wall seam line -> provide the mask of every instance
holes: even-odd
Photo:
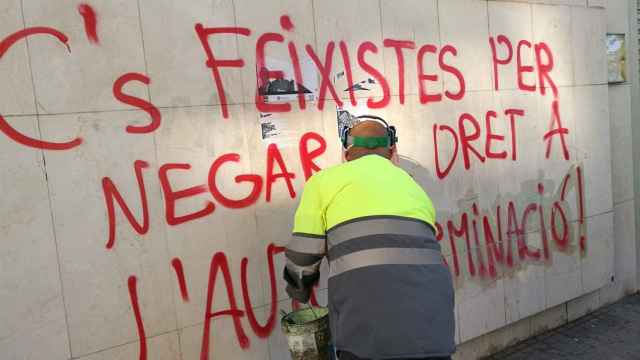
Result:
[[[140,4],[140,0],[136,0],[137,5],[138,17],[139,26],[142,49],[143,58],[145,71],[145,75],[150,78],[146,53],[146,49],[145,45],[143,25],[141,9]],[[149,102],[152,103],[150,88],[150,84],[146,86],[146,91],[148,98]]]
[[[42,167],[47,193],[47,197],[51,227],[56,254],[56,261],[58,276],[60,295],[62,301],[64,316],[67,341],[67,349],[69,358],[73,356],[72,352],[68,310],[65,295],[61,264],[60,263],[60,256],[53,207],[53,202],[51,198],[51,191],[47,172],[46,157],[43,149],[40,149],[40,155],[42,162]],[[41,140],[42,134],[40,123],[39,108],[39,103],[37,99],[37,92],[32,64],[32,60],[29,42],[29,38],[25,39],[29,70],[31,78],[31,82],[33,90],[34,103],[36,114],[36,129]],[[20,9],[23,26],[26,30],[27,24],[24,9],[24,0],[20,0]]]

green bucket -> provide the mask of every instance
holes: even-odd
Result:
[[[283,331],[287,338],[290,353],[293,360],[329,360],[331,352],[331,339],[329,323],[329,312],[327,308],[323,307],[299,309],[282,317],[281,324]]]

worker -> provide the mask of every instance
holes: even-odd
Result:
[[[455,350],[454,293],[451,274],[444,263],[435,234],[436,212],[429,197],[410,175],[397,166],[396,130],[381,118],[369,115],[361,116],[352,128],[344,127],[341,132],[344,163],[318,172],[307,181],[295,216],[292,239],[286,248],[287,262],[284,271],[288,295],[303,303],[308,303],[312,288],[318,283],[321,260],[326,256],[329,262],[328,289],[329,319],[333,343],[337,351],[339,360],[390,359],[449,359]]]

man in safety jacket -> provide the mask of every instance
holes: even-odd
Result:
[[[378,117],[362,116],[367,120],[361,121],[351,128],[345,128],[342,133],[345,163],[316,173],[307,181],[294,221],[293,236],[286,249],[287,262],[284,273],[288,295],[304,303],[308,302],[311,289],[318,281],[321,260],[327,255],[330,269],[328,276],[328,301],[332,338],[340,359],[448,359],[455,350],[454,292],[450,272],[443,262],[440,247],[435,237],[435,210],[430,199],[409,174],[393,163],[392,159],[397,159],[395,129]]]

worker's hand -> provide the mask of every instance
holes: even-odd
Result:
[[[297,300],[301,303],[308,303],[313,285],[317,279],[311,281],[307,283],[300,278],[299,278],[294,274],[289,273],[288,269],[285,267],[283,275],[285,280],[287,283],[286,291],[289,296],[293,299]]]
[[[308,303],[310,298],[311,292],[311,288],[305,289],[306,288],[301,289],[294,287],[290,285],[287,285],[286,290],[287,294],[293,299],[297,300],[299,302],[304,304]]]

